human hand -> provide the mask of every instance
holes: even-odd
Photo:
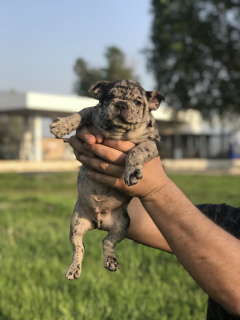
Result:
[[[96,143],[102,143],[104,139],[104,138],[101,134],[96,128],[92,127],[87,127],[85,126],[78,130],[77,130],[75,135],[70,137],[68,140],[68,142],[73,149],[77,160],[80,161],[79,159],[81,154],[83,154],[89,157],[95,157],[94,153],[90,151],[89,146],[91,146],[95,144]]]
[[[81,156],[80,159],[89,169],[86,175],[91,179],[97,182],[106,186],[115,188],[124,193],[132,197],[138,197],[143,200],[149,201],[154,198],[154,194],[164,187],[168,179],[163,170],[159,156],[148,162],[143,165],[143,178],[135,185],[131,186],[127,186],[124,181],[125,161],[127,156],[126,154],[112,148],[109,148],[107,155],[103,153],[104,160],[97,158],[91,158],[84,155]],[[99,145],[98,154],[101,155],[104,150],[101,145]],[[110,162],[114,157],[116,161]],[[117,154],[120,154],[120,157],[116,157]]]
[[[114,156],[108,153],[109,149],[103,147],[105,145],[126,153],[130,150],[135,146],[132,142],[126,141],[117,140],[109,139],[105,139],[99,131],[94,127],[87,127],[83,126],[80,130],[77,130],[76,134],[68,139],[69,143],[74,150],[75,155],[77,160],[81,162],[80,157],[82,154],[92,158],[97,156],[101,157],[106,151],[106,160],[109,156],[111,157],[110,161],[117,161],[118,164],[125,163],[126,157],[120,153],[116,153]],[[102,147],[98,146],[97,144],[102,144]],[[98,150],[100,147],[101,151]],[[120,159],[117,160],[118,156]],[[99,151],[100,154],[98,156]]]
[[[89,168],[88,175],[91,179],[107,186],[116,188],[130,196],[144,197],[151,194],[163,186],[166,181],[166,177],[161,164],[160,158],[158,157],[148,162],[143,165],[143,178],[134,186],[128,187],[123,180],[125,163],[128,151],[132,149],[134,146],[133,142],[109,139],[105,139],[95,128],[91,127],[89,128],[83,127],[77,132],[76,136],[70,138],[69,144],[73,147],[77,159]]]

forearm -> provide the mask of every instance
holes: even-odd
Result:
[[[149,215],[143,207],[139,199],[137,198],[133,198],[130,203],[128,207],[128,212],[130,219],[130,225],[127,236],[128,238],[144,245],[152,247],[163,251],[172,252],[168,244],[155,224]]]
[[[151,197],[151,195],[142,200],[142,204],[167,241],[173,252],[184,267],[195,280],[216,302],[220,303],[223,307],[231,312],[239,302],[240,278],[240,241],[229,234],[220,228],[202,214],[176,186],[170,179],[165,186]],[[235,287],[232,283],[236,283]]]

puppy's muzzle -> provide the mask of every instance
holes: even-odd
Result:
[[[124,111],[130,108],[128,107],[127,103],[121,101],[119,102],[115,105],[115,108],[121,111]]]
[[[135,117],[133,117],[133,113],[134,113],[131,107],[127,102],[123,101],[116,102],[115,109],[118,115],[121,119],[127,123],[135,123],[136,121]]]

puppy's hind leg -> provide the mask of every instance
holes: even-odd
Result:
[[[121,242],[126,236],[130,222],[130,219],[126,210],[122,208],[119,208],[112,211],[111,216],[112,219],[110,228],[108,228],[109,232],[107,236],[103,241],[104,267],[109,270],[112,271],[116,271],[119,269],[119,265],[115,255],[114,249],[117,243]]]
[[[76,279],[80,276],[82,263],[84,252],[83,236],[84,236],[87,231],[93,229],[94,227],[92,223],[89,219],[85,217],[83,209],[79,206],[78,202],[77,201],[72,217],[70,227],[70,240],[72,244],[73,248],[73,257],[72,262],[67,271],[65,277],[70,280],[75,279]]]

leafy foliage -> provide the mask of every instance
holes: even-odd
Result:
[[[75,84],[74,90],[77,94],[82,95],[92,95],[88,91],[91,85],[98,81],[105,80],[112,81],[116,81],[122,79],[130,79],[137,80],[137,78],[134,74],[133,68],[126,66],[125,56],[123,52],[118,48],[113,46],[106,49],[105,57],[107,62],[106,68],[95,68],[89,67],[88,63],[84,59],[80,58],[75,62],[74,70],[78,78],[77,82]]]
[[[153,19],[151,37],[153,48],[147,51],[148,63],[155,76],[158,86],[165,95],[172,106],[176,108],[195,108],[207,114],[211,109],[217,109],[221,115],[226,111],[240,112],[240,96],[239,92],[240,80],[240,0],[199,0],[179,0],[175,1],[163,0],[152,0],[152,9]]]
[[[88,91],[91,85],[103,78],[102,77],[102,70],[100,69],[94,68],[90,68],[85,60],[81,58],[79,58],[75,63],[74,70],[79,79],[76,82],[74,87],[74,91],[79,95],[85,95],[89,96],[90,95]]]
[[[0,320],[23,320],[41,319],[50,320],[73,320],[77,319],[96,320],[120,320],[124,319],[139,320],[156,320],[160,319],[191,320],[205,319],[207,303],[207,297],[180,265],[174,256],[157,250],[140,245],[126,239],[116,247],[116,253],[122,268],[116,274],[105,270],[102,264],[102,250],[101,243],[106,233],[98,231],[87,232],[84,241],[86,248],[81,278],[75,281],[67,281],[63,275],[71,260],[72,249],[68,239],[70,216],[77,197],[76,178],[76,173],[62,173],[60,174],[29,174],[25,175],[15,174],[1,174],[0,179],[0,249]],[[239,206],[238,177],[227,177],[179,176],[175,175],[170,177],[197,203],[205,202],[226,201],[235,206]]]

